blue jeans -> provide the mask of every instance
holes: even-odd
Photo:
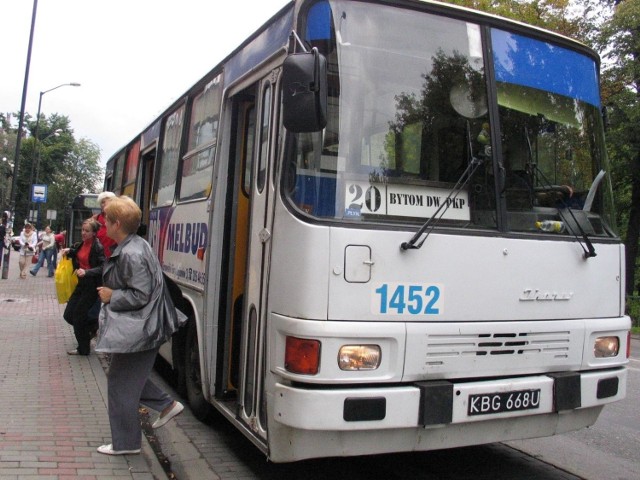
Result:
[[[54,268],[54,261],[55,249],[45,249],[40,252],[38,261],[36,265],[31,269],[31,273],[35,276],[39,270],[44,264],[45,259],[47,261],[48,271],[48,276],[51,277],[54,275],[55,266]]]

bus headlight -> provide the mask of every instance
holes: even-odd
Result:
[[[379,367],[381,359],[381,348],[377,345],[345,345],[340,348],[338,359],[339,369],[347,371],[374,370]]]
[[[597,358],[603,358],[614,357],[618,355],[620,343],[619,338],[615,336],[608,336],[604,337],[600,337],[596,338],[594,345],[594,356]]]

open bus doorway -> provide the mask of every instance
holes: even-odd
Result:
[[[66,244],[71,245],[76,242],[81,241],[82,222],[96,214],[100,213],[100,206],[98,202],[98,194],[80,194],[74,198],[72,202],[65,208],[65,219],[64,228],[67,232],[66,237]]]

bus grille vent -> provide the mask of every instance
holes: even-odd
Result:
[[[517,333],[493,333],[462,335],[428,335],[427,357],[472,356],[527,355],[543,354],[564,357],[568,356],[570,347],[570,331],[557,331],[553,332]]]

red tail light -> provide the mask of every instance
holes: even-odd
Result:
[[[318,340],[297,338],[288,336],[286,338],[285,361],[285,369],[290,372],[300,374],[314,375],[318,373],[320,360],[320,343]]]

